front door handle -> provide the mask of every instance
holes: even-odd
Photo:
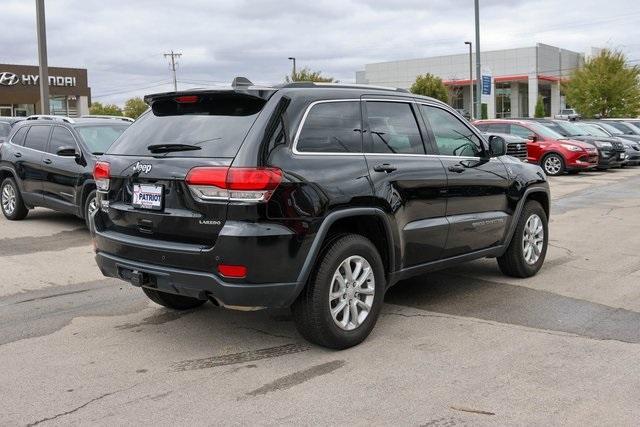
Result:
[[[450,172],[461,173],[465,171],[465,169],[463,166],[459,165],[452,165],[451,167],[450,165],[448,169]]]
[[[43,160],[43,163],[47,164],[51,164],[52,162],[52,160],[47,158]]]
[[[384,164],[378,164],[374,166],[374,171],[379,172],[384,172],[389,173],[394,171],[398,168],[393,165],[386,163],[382,163]]]
[[[16,152],[15,151],[14,156],[18,158],[22,157],[22,154],[20,152]]]

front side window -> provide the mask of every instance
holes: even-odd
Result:
[[[510,125],[510,134],[526,139],[528,139],[533,133],[532,131],[522,126],[518,125]]]
[[[35,125],[30,127],[25,140],[24,146],[28,148],[40,151],[45,151],[46,149],[48,137],[50,132],[51,128],[50,126]]]
[[[473,133],[471,129],[462,123],[457,117],[443,109],[426,105],[422,105],[421,107],[425,117],[431,128],[434,135],[436,144],[440,155],[479,157],[482,152],[482,144],[479,138]]]
[[[358,101],[324,102],[314,105],[309,111],[299,134],[296,147],[299,152],[320,153],[362,153],[361,113],[359,100]]]
[[[48,149],[49,153],[55,154],[62,148],[78,148],[75,140],[71,133],[67,129],[57,126],[53,130],[50,143]]]
[[[425,149],[417,122],[411,104],[402,102],[369,101],[366,103],[368,122],[372,140],[372,153],[411,154],[425,154]]]

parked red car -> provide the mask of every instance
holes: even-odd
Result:
[[[527,158],[528,162],[540,165],[547,175],[557,176],[565,172],[575,172],[595,168],[598,164],[598,153],[595,146],[567,138],[548,128],[533,121],[498,119],[496,120],[479,120],[472,123],[483,132],[513,134],[528,139],[527,148]]]

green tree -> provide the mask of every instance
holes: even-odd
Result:
[[[586,61],[584,67],[573,72],[570,79],[564,86],[568,103],[585,117],[616,117],[637,116],[640,112],[640,69],[638,65],[628,66],[626,57],[622,52],[604,49],[599,55]]]
[[[449,97],[449,93],[441,78],[428,73],[424,75],[418,75],[410,90],[412,93],[431,97],[439,100],[443,102],[447,102]]]
[[[543,97],[539,95],[535,106],[534,118],[542,118],[546,117],[545,109],[544,106]]]
[[[123,112],[125,116],[136,119],[143,113],[148,109],[148,106],[141,97],[135,97],[127,100],[125,104]]]
[[[329,83],[333,82],[338,83],[333,77],[323,76],[321,71],[312,71],[309,67],[305,67],[290,76],[286,76],[285,79],[287,83],[294,82],[304,81]]]
[[[95,115],[105,115],[118,116],[122,116],[122,111],[119,107],[114,104],[108,104],[104,105],[99,102],[93,102],[90,107],[90,114]]]

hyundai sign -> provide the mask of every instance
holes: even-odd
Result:
[[[19,75],[15,73],[4,71],[6,72],[0,72],[0,85],[5,86],[12,86],[20,84],[27,86],[37,86],[39,83],[39,75],[29,74],[21,74]],[[58,86],[75,87],[77,84],[76,77],[55,76],[49,76],[48,80],[49,82],[49,86]]]

